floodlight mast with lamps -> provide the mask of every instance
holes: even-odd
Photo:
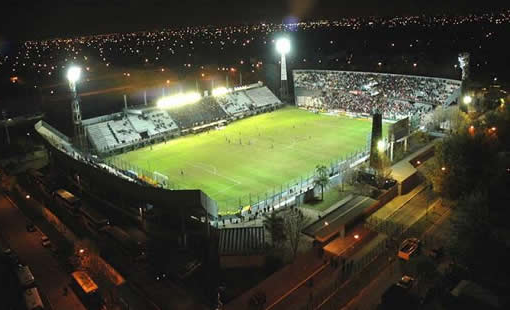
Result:
[[[76,89],[76,85],[80,78],[81,72],[81,67],[73,66],[68,69],[66,77],[68,81],[72,96],[72,101],[71,105],[72,111],[72,119],[74,130],[74,137],[76,141],[79,148],[82,149],[83,147],[83,138],[84,132],[82,124],[82,120],[81,111],[80,107],[79,100]]]
[[[281,55],[281,78],[280,99],[283,101],[287,101],[288,97],[288,87],[287,76],[286,59],[285,55],[290,52],[290,40],[286,38],[281,38],[276,41],[276,48],[277,52]]]

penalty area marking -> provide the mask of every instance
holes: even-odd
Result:
[[[211,170],[204,167],[200,165],[196,165],[196,164],[189,162],[187,162],[185,163],[191,166],[202,170],[214,175],[221,177],[230,181],[238,185],[242,184],[241,182],[233,178],[218,173],[216,168],[212,166],[214,169],[215,170]]]

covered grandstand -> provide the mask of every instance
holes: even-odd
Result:
[[[460,94],[461,81],[448,79],[394,74],[322,70],[294,70],[293,73],[296,103],[299,107],[311,109],[326,110],[334,110],[365,115],[370,115],[375,108],[381,111],[386,119],[398,120],[413,115],[418,117],[430,111],[435,107],[441,105],[449,105],[457,100]]]
[[[245,117],[275,108],[283,103],[265,86],[261,82],[232,89],[225,89],[220,94],[206,95],[196,103],[164,108],[154,107],[127,108],[121,112],[85,120],[83,122],[88,139],[94,150],[100,154],[110,154],[119,153],[143,146],[149,143],[161,142],[188,133],[195,133]]]

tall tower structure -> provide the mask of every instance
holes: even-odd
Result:
[[[72,121],[74,129],[74,138],[77,145],[79,149],[83,149],[84,145],[83,141],[84,137],[84,132],[82,124],[82,118],[79,100],[79,96],[77,94],[76,85],[80,77],[81,73],[81,68],[74,66],[68,69],[67,73],[67,77],[72,96],[71,106],[72,114]]]
[[[285,103],[288,99],[288,87],[287,76],[286,59],[286,55],[290,50],[290,43],[289,39],[285,38],[281,38],[276,41],[276,47],[277,51],[281,56],[281,73],[280,78],[281,82],[280,93],[280,99]]]
[[[384,143],[382,139],[382,115],[378,110],[374,110],[373,114],[372,129],[371,139],[370,156],[370,167],[377,169],[379,166],[380,161],[380,157],[379,153],[384,149]]]
[[[458,57],[459,65],[462,71],[462,80],[463,82],[469,79],[469,75],[470,71],[469,72],[470,58],[470,54],[466,52],[467,53],[460,53]]]

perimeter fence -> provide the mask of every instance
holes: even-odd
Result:
[[[220,216],[230,217],[248,213],[267,211],[277,208],[284,207],[296,204],[296,196],[300,195],[314,188],[314,182],[318,173],[314,170],[289,182],[280,184],[265,192],[253,193],[230,199],[216,200]],[[137,181],[142,181],[151,185],[171,190],[189,189],[184,187],[159,171],[151,170],[151,164],[148,160],[146,167],[141,167],[118,157],[108,157],[103,159],[104,163]],[[346,172],[353,167],[367,159],[370,153],[370,135],[368,135],[365,147],[359,150],[330,161],[327,165],[330,181],[325,191],[342,183]]]

